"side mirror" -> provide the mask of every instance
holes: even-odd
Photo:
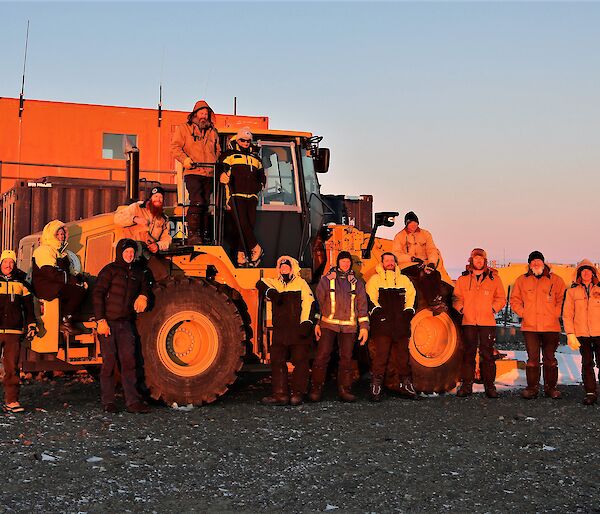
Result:
[[[314,168],[316,173],[327,173],[329,168],[330,158],[330,152],[329,148],[317,148],[313,155]]]

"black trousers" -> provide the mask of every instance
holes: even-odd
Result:
[[[237,251],[244,251],[244,241],[245,247],[250,252],[258,243],[254,231],[256,220],[256,212],[258,201],[256,197],[252,197],[248,198],[236,196],[232,196],[230,199],[231,210],[234,217],[234,232],[232,240],[234,248],[237,248]],[[240,231],[243,238],[243,243],[240,237]]]
[[[491,385],[494,383],[496,374],[496,366],[493,354],[496,335],[496,326],[478,326],[466,325],[462,327],[464,348],[461,378],[464,382],[473,382],[474,378],[476,363],[476,356],[478,348],[480,355],[480,367],[482,378],[484,385]]]
[[[409,336],[392,338],[386,335],[373,335],[372,340],[374,350],[372,358],[371,371],[374,378],[383,379],[386,373],[394,376],[393,381],[395,385],[407,378],[411,378],[410,356],[409,347]]]
[[[419,264],[416,264],[411,266],[407,267],[402,270],[402,274],[406,275],[415,281],[419,292],[422,293],[423,297],[429,305],[437,297],[443,295],[441,274],[438,270],[434,270],[427,274]]]
[[[579,337],[578,339],[581,345],[580,347],[580,351],[582,358],[582,376],[585,392],[595,394],[597,389],[596,376],[594,370],[595,365],[600,368],[600,337]]]
[[[309,378],[309,357],[310,345],[305,343],[291,345],[273,344],[270,349],[271,359],[271,365],[273,373],[274,389],[275,393],[283,392],[287,391],[287,383],[283,382],[287,379],[287,361],[290,360],[294,366],[290,382],[291,393],[304,395],[307,391]],[[277,390],[277,385],[276,381],[281,375],[283,384],[282,383],[281,391]]]
[[[76,314],[79,310],[86,296],[87,290],[83,287],[70,284],[65,284],[58,293],[60,308],[60,315],[63,317]]]
[[[555,352],[558,347],[560,336],[559,332],[533,332],[526,331],[522,333],[524,334],[525,342],[528,358],[526,366],[540,368],[540,351],[541,349],[543,360],[543,366],[549,368],[558,367],[558,362],[555,356]]]
[[[188,192],[189,200],[190,205],[187,212],[189,230],[193,233],[205,234],[210,232],[210,220],[209,211],[210,197],[214,179],[206,176],[193,174],[186,174],[184,177],[186,188]]]

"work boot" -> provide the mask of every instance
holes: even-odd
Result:
[[[338,396],[341,401],[350,403],[356,401],[357,397],[351,393],[351,389],[350,386],[338,386]]]
[[[288,375],[287,366],[285,364],[272,367],[272,395],[262,398],[261,403],[267,405],[280,406],[289,405],[288,384]]]
[[[484,383],[485,393],[485,394],[488,398],[495,399],[499,398],[499,394],[494,384],[485,385]]]
[[[60,331],[65,332],[70,335],[77,335],[81,333],[81,331],[75,324],[73,320],[72,315],[68,315],[63,317],[60,326]]]
[[[114,403],[108,403],[103,406],[103,411],[106,413],[116,413],[119,411]]]
[[[289,404],[289,398],[287,394],[283,393],[275,393],[275,392],[269,396],[261,398],[261,403],[265,405],[280,406],[284,406]]]
[[[541,370],[539,366],[526,366],[526,370],[527,386],[521,393],[522,399],[534,399],[538,396],[539,390],[539,381],[541,373]]]
[[[356,396],[352,394],[351,390],[353,369],[339,369],[338,372],[337,382],[338,384],[338,396],[341,401],[346,402],[353,402],[357,400]]]
[[[411,378],[405,377],[401,382],[398,391],[399,395],[404,398],[413,400],[417,399],[417,394],[412,383]]]
[[[187,222],[188,232],[187,243],[191,245],[195,245],[202,244],[202,238],[200,232],[200,215],[195,213],[187,214]]]
[[[544,385],[544,392],[546,396],[555,399],[561,399],[561,395],[560,391],[556,388],[558,380],[558,366],[549,366],[543,365]]]
[[[582,402],[585,405],[592,405],[596,403],[597,401],[597,395],[594,393],[587,393]]]
[[[136,402],[126,407],[127,408],[127,412],[137,414],[143,414],[150,413],[151,409],[146,405],[141,402]]]
[[[473,394],[472,393],[473,382],[469,381],[462,381],[462,382],[456,394],[457,397],[464,398],[469,396]]]
[[[381,377],[373,377],[371,382],[370,393],[370,400],[373,402],[380,402],[382,398],[381,399],[382,389],[382,381]]]
[[[237,251],[237,265],[240,267],[244,267],[248,265],[248,260],[247,260],[245,252],[241,251]]]
[[[261,248],[259,244],[258,244],[253,248],[251,250],[250,261],[253,266],[256,267],[258,266],[262,257],[264,253],[262,248]]]
[[[308,397],[311,402],[317,402],[321,401],[326,375],[326,369],[318,367],[313,367],[311,375],[311,387],[310,392]]]
[[[291,393],[289,404],[292,406],[298,406],[302,404],[303,402],[303,395],[300,393]]]
[[[498,398],[499,396],[495,386],[496,370],[495,360],[491,362],[481,362],[480,367],[482,380],[484,387],[485,393],[488,398]]]

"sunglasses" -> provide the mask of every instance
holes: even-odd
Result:
[[[246,143],[251,143],[251,139],[238,139],[239,142]]]

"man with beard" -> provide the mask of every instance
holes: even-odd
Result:
[[[263,253],[254,233],[254,228],[256,220],[256,210],[258,203],[258,195],[265,185],[266,179],[261,160],[252,144],[253,135],[248,128],[244,126],[231,140],[231,149],[226,151],[220,156],[219,161],[223,167],[223,171],[220,176],[220,182],[227,186],[230,195],[229,202],[235,222],[233,242],[232,246],[237,250],[237,262],[239,266],[258,266]]]
[[[372,307],[370,314],[371,338],[374,348],[371,370],[371,400],[377,402],[381,400],[382,385],[393,346],[396,351],[399,376],[397,392],[404,397],[416,400],[416,393],[413,386],[408,343],[410,337],[411,321],[415,313],[416,291],[410,279],[401,273],[394,254],[387,252],[382,254],[381,263],[376,266],[376,273],[367,281],[366,288]]]
[[[534,250],[528,257],[528,272],[518,277],[514,285],[510,301],[511,308],[522,319],[521,330],[524,336],[528,358],[526,366],[527,387],[522,391],[521,396],[525,399],[535,399],[539,393],[540,367],[540,349],[543,357],[544,391],[547,396],[554,399],[561,399],[561,394],[556,387],[558,380],[558,364],[555,353],[559,343],[560,329],[559,319],[566,287],[562,278],[552,272],[549,266],[545,264],[543,253]]]
[[[506,298],[502,282],[495,269],[489,268],[486,253],[482,248],[475,248],[472,252],[465,272],[458,278],[454,289],[453,306],[463,316],[462,323],[463,340],[465,348],[461,373],[461,385],[457,393],[458,398],[471,396],[475,372],[477,351],[479,348],[481,375],[487,398],[499,398],[495,387],[496,367],[494,355],[494,348],[496,333],[496,323],[494,315],[506,305]]]
[[[584,259],[579,263],[576,273],[576,280],[567,291],[563,309],[563,320],[569,346],[574,350],[579,349],[582,357],[582,374],[584,389],[586,394],[583,400],[583,405],[594,405],[597,401],[597,385],[594,366],[600,367],[600,285],[596,266],[589,260]]]
[[[441,275],[437,268],[440,263],[440,253],[433,240],[431,233],[419,227],[419,220],[416,214],[411,211],[406,214],[404,219],[405,227],[395,237],[393,243],[393,252],[403,273],[415,281],[419,290],[423,295],[434,315],[447,311],[447,307],[443,300]]]
[[[310,345],[312,341],[313,325],[311,318],[314,297],[308,284],[300,275],[300,267],[296,260],[288,256],[281,256],[277,262],[278,278],[263,278],[257,282],[256,286],[260,294],[270,301],[272,306],[273,338],[270,350],[272,374],[272,395],[262,398],[262,403],[268,405],[301,405],[307,392],[309,377],[309,359]],[[289,356],[294,367],[289,386],[287,362]]]
[[[357,330],[359,328],[359,343],[364,346],[368,338],[369,325],[367,296],[364,282],[356,277],[352,269],[352,258],[349,252],[343,251],[338,254],[337,265],[321,278],[316,290],[316,296],[320,309],[319,322],[315,327],[315,335],[318,342],[317,353],[313,363],[311,388],[309,398],[313,402],[320,401],[326,377],[328,364],[337,339],[339,353],[338,376],[338,395],[341,401],[352,402],[357,399],[351,392],[354,371],[352,356]]]
[[[171,148],[174,158],[181,163],[184,169],[184,178],[189,197],[189,207],[187,212],[188,234],[188,240],[192,245],[210,241],[210,219],[208,210],[213,183],[214,171],[214,166],[221,152],[218,132],[214,125],[214,112],[203,99],[196,103],[185,124],[177,126],[173,134],[171,142]]]
[[[171,244],[172,238],[169,233],[169,226],[168,217],[163,213],[164,190],[161,186],[153,187],[147,200],[136,202],[124,208],[117,210],[114,216],[115,224],[125,227],[124,236],[141,242],[145,245],[143,255],[148,263],[148,267],[157,281],[164,279],[168,276],[168,264],[157,252],[167,250]]]

